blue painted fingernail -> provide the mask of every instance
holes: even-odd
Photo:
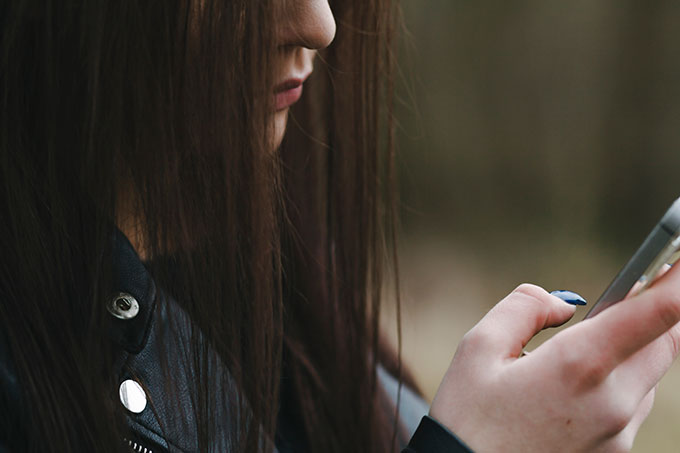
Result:
[[[576,305],[585,305],[587,304],[586,300],[576,293],[570,291],[562,290],[558,290],[556,291],[552,291],[550,294],[555,296],[561,299],[565,302],[569,304]]]

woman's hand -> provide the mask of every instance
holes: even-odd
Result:
[[[449,428],[476,451],[624,451],[630,449],[638,429],[652,407],[656,384],[670,366],[680,348],[680,266],[676,266],[643,293],[613,306],[596,316],[563,330],[526,356],[518,359],[525,344],[542,329],[563,324],[574,315],[575,308],[534,285],[522,285],[495,306],[463,339],[432,403],[430,415]]]

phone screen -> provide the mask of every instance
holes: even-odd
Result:
[[[585,317],[589,318],[596,315],[610,306],[622,300],[628,296],[632,296],[638,294],[651,285],[665,264],[673,265],[680,257],[680,199],[677,199],[671,206],[659,222],[649,234],[642,244],[617,275]]]
[[[663,266],[667,264],[672,266],[680,257],[680,233],[675,236],[643,273],[636,284],[633,287],[627,296],[633,296],[640,293],[650,285],[655,279],[661,270]]]

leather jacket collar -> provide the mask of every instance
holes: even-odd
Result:
[[[113,254],[114,286],[118,293],[129,294],[138,302],[139,312],[132,319],[122,319],[112,316],[109,332],[111,338],[129,353],[136,354],[142,350],[148,338],[151,326],[152,314],[155,308],[157,295],[156,286],[148,271],[141,261],[128,239],[117,229],[114,239]]]
[[[112,372],[120,386],[118,390],[119,404],[125,406],[131,438],[125,440],[133,451],[143,453],[176,452],[198,452],[197,430],[192,395],[196,388],[194,364],[187,347],[192,330],[191,320],[178,303],[168,294],[158,287],[128,240],[121,232],[117,231],[114,238],[113,265],[115,290],[132,298],[138,306],[122,306],[126,316],[116,317],[113,309],[109,329],[110,338],[121,347],[119,359]],[[237,419],[228,402],[235,401],[242,397],[232,382],[228,371],[217,354],[209,353],[202,360],[208,366],[221,371],[218,381],[221,388],[214,389],[214,394],[222,397],[215,405],[214,418],[224,422],[224,430],[216,433],[211,445],[217,451],[230,451],[233,440],[228,427]],[[14,430],[17,435],[26,419],[24,409],[20,407],[20,384],[14,371],[7,346],[0,331],[0,406],[10,414],[13,425],[0,427],[0,452],[4,450],[5,431]],[[275,445],[281,453],[304,450],[302,437],[298,435],[300,427],[291,419],[291,408],[284,401]],[[404,386],[401,390],[402,421],[413,431],[420,416],[428,410],[423,401]],[[379,376],[382,384],[395,404],[399,386],[393,377],[379,368]],[[175,397],[167,398],[167,376],[162,367],[163,362],[171,368]],[[411,412],[413,416],[403,417]]]

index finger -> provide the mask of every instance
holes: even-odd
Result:
[[[599,361],[601,369],[611,371],[628,358],[641,349],[669,330],[680,321],[680,264],[669,270],[644,292],[612,306],[590,319],[583,321],[583,329],[587,329],[593,334],[584,336],[590,337],[591,344],[592,359]]]

